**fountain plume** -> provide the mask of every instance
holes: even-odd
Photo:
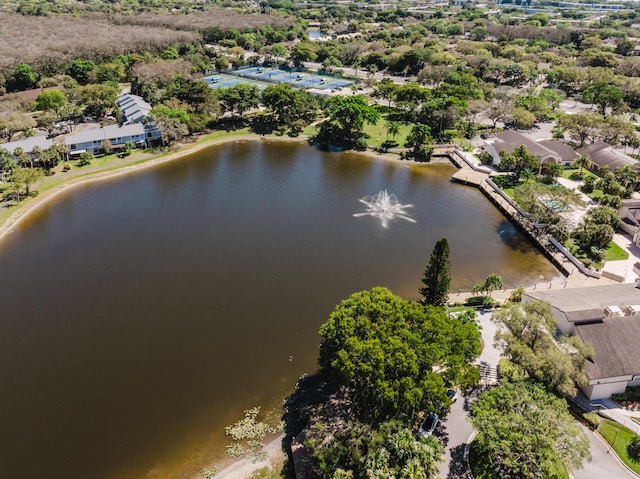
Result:
[[[409,222],[416,223],[405,210],[412,207],[412,204],[401,204],[397,199],[395,195],[390,193],[385,189],[372,196],[366,196],[358,200],[366,206],[366,211],[361,213],[357,213],[352,216],[356,217],[369,216],[375,217],[380,219],[383,228],[388,228],[389,222],[397,218],[399,218]]]

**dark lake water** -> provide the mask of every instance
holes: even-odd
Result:
[[[0,460],[1,476],[15,479],[188,478],[207,461],[223,457],[224,427],[241,418],[242,411],[258,404],[267,409],[279,405],[302,373],[315,371],[319,328],[336,304],[353,292],[382,284],[405,298],[416,298],[421,276],[435,242],[446,235],[451,245],[453,288],[469,288],[495,271],[510,286],[525,285],[557,276],[557,272],[477,190],[448,182],[454,168],[447,164],[412,166],[368,159],[357,155],[320,152],[301,144],[238,143],[213,148],[184,160],[71,191],[34,214],[0,244]],[[375,217],[352,217],[365,208],[357,199],[384,189],[395,194],[400,202],[415,205],[408,210],[417,223],[395,220],[385,229]]]

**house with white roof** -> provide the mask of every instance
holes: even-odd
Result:
[[[13,154],[16,149],[21,148],[24,152],[33,156],[32,153],[33,149],[37,147],[42,151],[43,151],[49,148],[53,145],[53,141],[43,135],[39,135],[16,141],[4,143],[0,144],[0,147]]]
[[[583,343],[593,346],[594,353],[585,363],[587,383],[579,386],[590,400],[609,398],[612,394],[624,392],[627,386],[640,386],[640,306],[640,288],[634,283],[623,283],[590,287],[536,291],[530,291],[523,294],[523,303],[541,299],[551,305],[560,333],[579,336]]]
[[[123,116],[123,124],[132,124],[141,122],[147,118],[152,108],[152,106],[141,97],[137,95],[129,94],[124,94],[117,99],[116,103]]]

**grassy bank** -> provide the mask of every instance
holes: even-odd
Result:
[[[231,131],[216,131],[196,138],[194,142],[178,145],[174,147],[151,150],[134,150],[131,155],[122,158],[115,154],[98,156],[92,160],[91,164],[81,167],[77,166],[78,161],[70,161],[71,170],[64,172],[62,163],[51,170],[51,174],[45,177],[38,183],[31,188],[32,192],[29,197],[22,199],[19,203],[15,200],[4,203],[0,209],[0,238],[3,233],[3,227],[7,228],[7,222],[15,223],[35,207],[68,186],[95,179],[107,177],[117,173],[133,170],[143,166],[155,164],[180,158],[203,148],[235,138],[249,137],[253,136],[248,128]],[[0,197],[4,197],[10,192],[10,183],[4,182],[0,184]]]
[[[601,423],[598,431],[614,450],[618,457],[623,461],[626,466],[637,474],[640,474],[640,462],[634,462],[629,456],[627,452],[627,447],[631,439],[634,435],[634,432],[617,423],[608,419],[604,419]]]

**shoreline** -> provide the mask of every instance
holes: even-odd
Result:
[[[266,455],[266,459],[255,462],[246,457],[234,460],[230,463],[224,462],[221,469],[211,478],[215,479],[249,479],[255,472],[265,468],[273,469],[277,467],[281,467],[287,459],[287,456],[281,445],[286,434],[281,433],[264,444],[262,450]],[[193,475],[193,479],[201,479],[202,475]]]
[[[143,159],[138,162],[124,165],[110,169],[107,165],[104,170],[83,174],[65,181],[33,198],[26,205],[24,200],[10,216],[0,224],[0,242],[13,233],[13,229],[33,213],[62,194],[76,187],[110,179],[185,158],[190,155],[211,147],[239,141],[259,141],[293,143],[308,143],[310,137],[303,135],[294,138],[271,135],[266,136],[253,133],[245,133],[222,138],[204,140],[200,142],[178,144],[174,149],[156,154],[152,154],[149,158]],[[391,153],[381,153],[369,150],[363,151],[348,150],[349,153],[360,155],[376,160],[395,162],[413,166],[430,164],[411,160],[404,160],[400,161],[398,155]]]
[[[107,165],[104,170],[89,173],[72,178],[33,198],[27,204],[23,201],[17,208],[0,226],[0,242],[13,232],[13,228],[17,226],[37,210],[64,193],[76,187],[111,179],[163,164],[183,159],[192,154],[197,153],[207,148],[227,143],[244,140],[249,141],[257,141],[263,139],[253,134],[240,134],[225,138],[205,140],[200,143],[190,143],[180,144],[171,150],[152,155],[135,163],[127,164],[110,169]],[[306,138],[293,140],[296,141],[306,141]]]

